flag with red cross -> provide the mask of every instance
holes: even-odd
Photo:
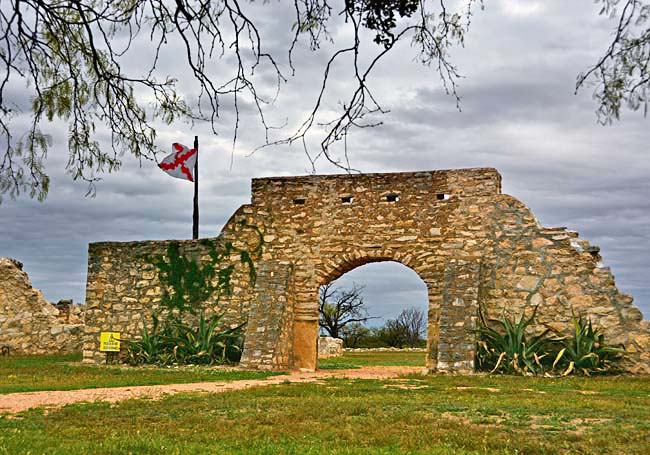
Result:
[[[197,157],[197,151],[178,143],[172,144],[173,153],[165,157],[158,165],[161,169],[171,176],[193,182],[195,178],[193,174]]]

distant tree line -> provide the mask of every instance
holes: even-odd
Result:
[[[413,307],[405,309],[394,319],[388,319],[381,327],[368,327],[363,324],[374,318],[369,316],[363,296],[364,287],[353,283],[352,288],[348,289],[335,288],[332,282],[321,287],[319,295],[319,310],[320,314],[319,325],[323,333],[333,337],[343,339],[345,347],[357,348],[362,347],[424,347],[426,343],[426,318],[424,312],[420,309]]]

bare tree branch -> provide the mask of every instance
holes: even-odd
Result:
[[[369,77],[378,62],[400,42],[410,37],[420,62],[436,69],[449,93],[458,99],[456,82],[460,75],[450,62],[448,51],[452,46],[461,44],[478,0],[461,0],[461,9],[453,12],[444,0],[342,0],[335,9],[327,0],[293,0],[294,21],[287,24],[294,31],[287,55],[290,70],[294,74],[293,54],[298,41],[305,35],[311,50],[317,51],[323,41],[332,41],[328,28],[333,17],[344,19],[353,32],[353,41],[334,51],[326,66],[313,109],[296,131],[277,141],[268,134],[277,127],[266,122],[265,108],[276,99],[286,79],[277,58],[265,49],[265,38],[249,11],[255,6],[248,0],[130,0],[6,0],[0,7],[0,139],[5,146],[0,153],[0,193],[15,197],[26,191],[42,200],[48,192],[49,179],[44,169],[50,138],[41,128],[43,120],[61,119],[69,125],[67,170],[72,178],[87,181],[91,195],[102,173],[119,170],[124,152],[133,154],[138,160],[156,160],[156,120],[168,125],[179,120],[191,123],[207,122],[216,135],[223,102],[234,107],[233,151],[237,144],[241,126],[240,105],[245,101],[253,106],[265,133],[265,146],[296,143],[302,143],[313,168],[321,157],[346,170],[352,170],[347,153],[347,138],[353,129],[380,126],[379,117],[387,112],[369,86]],[[334,63],[351,56],[353,83],[349,98],[341,104],[336,119],[319,120]],[[172,74],[160,78],[158,66],[170,42],[181,43],[184,53],[178,63],[188,69],[198,89],[197,100],[187,100],[177,91],[177,79]],[[15,137],[10,126],[12,119],[21,109],[6,98],[9,85],[28,80],[33,94],[31,127],[23,136]],[[146,38],[152,43],[149,61],[142,61],[137,71],[132,69],[133,44]],[[261,68],[275,77],[275,95],[270,98],[263,96],[254,75]],[[217,81],[210,72],[209,62],[214,58],[233,59],[232,73]],[[369,60],[360,57],[360,50],[368,35],[378,50]],[[325,131],[317,151],[307,149],[307,134]],[[343,144],[343,157],[338,158],[332,147],[339,141]],[[99,138],[107,129],[109,139],[108,149]]]
[[[325,330],[331,336],[337,338],[341,336],[342,329],[353,324],[365,322],[373,318],[368,316],[365,302],[363,298],[363,294],[364,286],[359,286],[354,282],[351,289],[336,289],[332,281],[320,288],[319,295],[319,326]]]
[[[421,340],[424,334],[426,326],[426,320],[424,312],[420,309],[415,307],[411,307],[403,310],[396,319],[403,329],[405,342],[410,347],[417,347]]]
[[[410,39],[418,62],[435,69],[446,91],[459,103],[458,84],[461,75],[448,54],[454,46],[462,46],[476,7],[483,8],[482,0],[345,0],[332,4],[327,0],[292,0],[294,18],[286,24],[293,30],[286,56],[291,73],[295,75],[294,50],[304,36],[313,52],[319,50],[323,42],[333,42],[328,30],[332,20],[343,20],[353,33],[351,41],[335,49],[326,63],[312,109],[295,130],[277,140],[268,134],[279,127],[267,123],[266,107],[274,102],[287,78],[280,69],[279,57],[265,50],[265,38],[250,10],[256,6],[250,0],[104,0],[7,0],[0,5],[0,142],[0,193],[16,197],[24,191],[41,200],[47,195],[49,179],[44,168],[51,137],[41,129],[43,120],[63,119],[68,125],[68,171],[73,178],[88,181],[91,195],[102,173],[119,170],[124,152],[132,153],[138,160],[156,160],[156,120],[168,125],[179,120],[191,123],[207,122],[216,135],[223,102],[234,107],[233,152],[237,144],[241,126],[240,105],[245,101],[254,107],[266,137],[263,147],[302,143],[313,170],[322,158],[347,171],[353,171],[347,151],[347,138],[354,130],[380,126],[382,116],[388,112],[368,83],[376,65],[400,43]],[[599,120],[605,124],[619,118],[621,106],[647,111],[650,82],[650,6],[647,0],[598,0],[602,5],[601,14],[618,19],[610,46],[599,60],[578,77],[576,91],[586,85],[593,86]],[[198,89],[197,99],[187,100],[178,91],[175,75],[159,76],[159,62],[171,42],[181,43],[184,54],[178,64],[188,69]],[[349,95],[340,104],[335,118],[321,119],[335,63],[347,63],[352,75]],[[10,85],[27,82],[33,93],[32,122],[26,133],[15,137],[10,124],[23,107],[7,98]],[[134,43],[145,38],[152,42],[150,59],[141,63],[136,75],[127,63],[132,59]],[[275,76],[275,95],[265,98],[254,75],[261,69]],[[232,73],[217,81],[208,69],[212,59],[228,59]],[[375,54],[360,56],[364,41],[374,41]],[[322,134],[317,150],[308,149],[308,136]],[[98,138],[108,129],[110,146],[106,149]],[[341,143],[342,154],[334,145]]]

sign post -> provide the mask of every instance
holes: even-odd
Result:
[[[110,360],[114,357],[114,353],[120,353],[120,337],[121,339],[120,332],[100,332],[100,352],[106,352],[106,363],[108,364]]]

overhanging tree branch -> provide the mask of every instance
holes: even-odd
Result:
[[[0,4],[0,144],[0,193],[15,197],[24,191],[42,200],[47,194],[49,182],[45,167],[50,137],[43,128],[43,120],[60,119],[68,124],[68,171],[73,179],[88,181],[90,195],[102,173],[119,170],[124,152],[141,160],[156,160],[156,123],[169,124],[179,121],[208,123],[215,135],[218,131],[223,103],[233,107],[233,151],[240,133],[241,103],[252,105],[266,136],[262,147],[302,143],[313,168],[322,158],[345,170],[353,171],[346,149],[348,135],[356,129],[377,127],[388,111],[370,87],[370,77],[379,62],[396,49],[397,43],[411,40],[417,62],[434,68],[448,93],[459,103],[457,82],[461,75],[448,56],[453,46],[462,46],[476,7],[484,7],[481,0],[338,0],[292,0],[293,16],[286,24],[292,30],[285,56],[271,53],[265,46],[267,36],[252,11],[258,5],[249,0],[103,0],[7,0]],[[601,0],[604,14],[618,17],[616,33],[603,58],[579,77],[576,88],[593,83],[599,117],[604,123],[619,117],[621,105],[646,111],[650,81],[650,6],[646,0]],[[318,51],[323,42],[333,42],[328,27],[341,18],[351,30],[351,41],[333,50],[326,64],[316,97],[305,119],[284,137],[268,134],[278,127],[267,122],[267,107],[274,102],[287,78],[281,68],[285,57],[291,74],[295,73],[294,52],[300,39],[307,38],[309,50]],[[322,118],[335,63],[350,62],[352,85],[332,118]],[[31,126],[16,135],[11,121],[28,109],[8,97],[9,90],[28,81],[31,92]],[[172,44],[181,46],[184,54],[178,57],[179,74],[162,74],[159,65]],[[198,94],[190,99],[178,90],[177,83],[182,70],[189,73]],[[210,61],[218,59],[235,64],[225,66],[217,79],[211,71]],[[137,54],[138,64],[133,65],[136,43],[151,42],[149,55]],[[274,96],[264,96],[269,74],[274,78]],[[306,146],[315,134],[321,143],[315,151]],[[360,55],[365,42],[370,42],[370,55]],[[108,143],[99,140],[108,131]],[[260,71],[265,83],[255,77]],[[334,146],[341,143],[342,154]]]
[[[156,121],[170,124],[178,120],[208,122],[216,135],[222,103],[226,100],[234,106],[233,149],[240,131],[240,104],[244,99],[253,105],[264,130],[265,146],[303,142],[315,126],[325,131],[319,151],[307,153],[314,168],[317,159],[324,158],[349,171],[350,167],[346,148],[343,161],[337,159],[331,148],[338,140],[344,142],[352,129],[376,126],[382,122],[370,117],[386,113],[368,86],[368,77],[377,62],[408,34],[419,50],[422,63],[438,62],[438,70],[446,86],[451,83],[451,92],[455,94],[457,73],[447,59],[447,48],[460,43],[476,0],[464,0],[465,14],[449,13],[444,2],[429,2],[417,0],[345,0],[336,6],[354,32],[353,43],[334,52],[327,66],[314,109],[298,130],[284,139],[272,140],[268,131],[277,128],[266,121],[265,107],[273,103],[286,79],[275,56],[264,49],[264,38],[249,10],[251,2],[244,0],[222,0],[211,2],[196,0],[104,0],[7,0],[0,8],[0,133],[4,148],[0,155],[0,193],[15,197],[25,190],[42,200],[47,194],[49,180],[44,168],[50,138],[42,129],[43,120],[61,119],[69,125],[67,171],[73,178],[88,181],[90,195],[101,173],[119,170],[124,152],[132,153],[139,161],[156,159]],[[328,26],[336,9],[326,0],[294,0],[293,38],[288,45],[288,66],[294,74],[293,55],[296,45],[303,36],[307,37],[310,49],[317,51],[324,40],[331,41]],[[355,86],[347,102],[342,103],[338,118],[317,122],[333,62],[348,54],[353,56]],[[177,89],[177,75],[159,76],[158,64],[171,42],[181,43],[184,53],[182,60],[198,87],[196,100],[187,100]],[[32,123],[25,135],[14,136],[10,127],[12,118],[24,108],[7,99],[8,86],[28,79],[33,92]],[[261,67],[275,75],[276,94],[269,100],[262,95],[254,74]],[[370,30],[380,51],[365,67],[358,54],[364,37],[363,30]],[[210,59],[233,57],[235,63],[229,76],[217,81],[209,72]],[[149,60],[133,70],[133,44],[145,38],[152,42]],[[109,144],[100,143],[99,138],[108,129]]]
[[[585,72],[578,75],[576,86],[576,92],[585,86],[593,87],[593,96],[597,104],[596,112],[600,123],[607,124],[619,119],[622,105],[625,105],[632,110],[643,108],[644,115],[647,115],[650,84],[650,4],[643,0],[600,0],[602,7],[600,14],[617,19],[617,25],[609,46],[601,58]]]

